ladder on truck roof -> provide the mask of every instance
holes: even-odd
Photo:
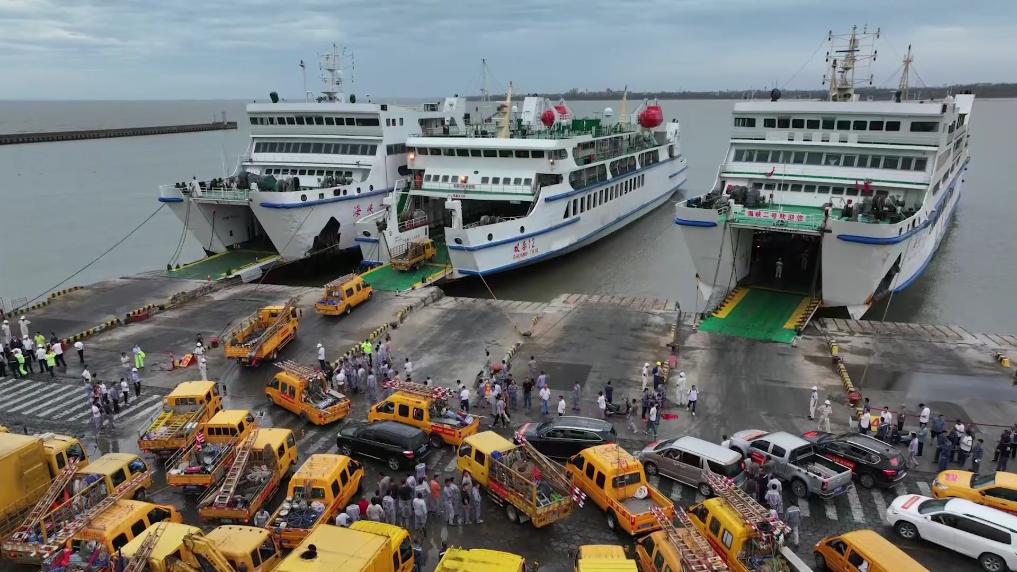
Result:
[[[454,394],[454,390],[450,388],[441,386],[430,386],[406,381],[397,382],[391,380],[383,382],[382,387],[395,391],[399,391],[427,399],[448,401]]]
[[[259,431],[258,429],[254,429],[238,451],[234,460],[221,485],[212,498],[211,504],[217,508],[226,508],[242,476],[243,471],[249,458]],[[205,498],[201,504],[206,504]]]
[[[683,527],[680,531],[665,513],[658,506],[653,506],[650,510],[671,542],[677,550],[681,558],[683,571],[694,572],[725,572],[729,570],[725,562],[714,550],[698,530],[692,526],[691,521],[683,508],[676,506],[676,514]]]
[[[296,377],[309,381],[318,378],[323,377],[323,372],[310,366],[299,364],[291,360],[275,361],[275,365],[284,371]]]
[[[63,522],[53,535],[47,537],[45,543],[38,544],[28,542],[24,539],[3,543],[3,551],[6,553],[15,551],[23,554],[47,558],[62,548],[66,542],[86,527],[97,516],[109,508],[115,503],[135,491],[138,486],[151,475],[148,471],[142,471],[133,475],[130,479],[122,483],[111,493],[95,504],[69,519]]]
[[[706,469],[703,474],[710,488],[732,508],[756,534],[766,540],[773,539],[777,535],[789,532],[790,528],[777,517],[771,517],[770,512],[739,487],[730,479],[716,474]]]
[[[129,563],[123,568],[122,572],[144,572],[148,564],[149,558],[154,551],[165,528],[165,523],[156,524],[131,558]]]
[[[70,459],[64,468],[58,473],[45,493],[31,510],[25,519],[9,538],[10,541],[17,542],[26,541],[35,527],[49,511],[53,503],[64,490],[77,471],[79,459]]]
[[[574,485],[561,465],[549,459],[529,443],[521,431],[517,431],[514,435],[516,441],[540,470],[542,479],[551,482],[562,490],[570,491],[573,502],[580,507],[584,506],[586,494]]]

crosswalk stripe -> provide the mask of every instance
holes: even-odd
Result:
[[[852,515],[852,517],[856,522],[860,522],[864,520],[864,511],[859,496],[855,487],[851,487],[848,491],[847,496],[848,501]]]
[[[916,481],[916,485],[922,495],[927,496],[931,496],[931,488],[930,484],[924,481]]]
[[[67,417],[82,409],[83,408],[90,411],[90,401],[81,396],[79,401],[72,405],[70,405],[59,411],[54,412],[49,418],[56,420]]]
[[[162,409],[162,395],[153,395],[152,396],[131,402],[133,404],[121,415],[131,414],[126,417],[122,417],[116,421],[122,423],[132,423],[144,417],[153,416],[154,411]]]
[[[832,498],[824,499],[823,502],[824,507],[826,516],[829,520],[838,520],[835,500]]]
[[[886,516],[887,504],[882,491],[874,488],[870,490],[873,500],[873,501],[877,509],[881,521],[885,521]]]
[[[332,436],[332,432],[325,428],[321,428],[322,430],[321,434],[317,436],[313,443],[309,446],[308,451],[311,454],[321,452],[327,452],[328,448],[326,444],[328,439]]]
[[[48,400],[43,398],[42,403],[21,412],[25,415],[32,415],[40,413],[47,409],[51,411],[62,405],[74,400],[81,402],[83,397],[76,392],[66,392],[62,395]],[[9,410],[13,413],[19,409]]]
[[[8,387],[16,385],[20,380],[16,378],[9,378],[0,383],[0,390],[6,389]]]
[[[5,402],[0,404],[0,409],[7,411],[19,404],[30,399],[40,399],[39,390],[43,388],[43,384],[38,384],[40,387],[33,387],[25,388],[11,395],[16,395],[16,397],[9,399]]]
[[[21,385],[21,386],[6,393],[0,400],[0,407],[4,407],[19,396],[23,395],[27,392],[38,391],[44,384],[28,380],[19,380]]]
[[[810,506],[808,498],[802,499],[797,499],[797,504],[800,510],[801,516],[805,518],[810,518]]]

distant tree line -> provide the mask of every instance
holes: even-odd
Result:
[[[1017,98],[1017,83],[975,83],[943,86],[910,88],[910,99],[934,98],[939,99],[947,95],[962,93],[969,91],[981,98]],[[693,99],[769,99],[770,89],[752,90],[682,91],[667,91],[649,92],[631,91],[627,94],[629,100],[655,99],[670,100]],[[619,100],[622,96],[623,90],[606,89],[602,91],[584,90],[573,88],[563,93],[529,94],[555,99],[563,98],[574,101],[585,100]],[[782,99],[820,99],[827,96],[828,90],[781,90]],[[896,89],[862,87],[855,90],[864,99],[889,99]],[[493,94],[488,97],[496,102],[504,98],[504,94],[498,95]],[[471,100],[479,99],[479,96],[472,96]]]

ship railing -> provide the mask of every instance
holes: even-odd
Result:
[[[416,190],[429,190],[463,194],[468,193],[480,192],[496,194],[499,193],[519,195],[525,194],[532,195],[536,192],[536,188],[533,184],[527,185],[514,185],[474,183],[458,183],[444,182],[422,181],[424,182],[414,183],[413,188]]]
[[[171,184],[159,186],[160,196],[166,197],[180,195],[197,199],[217,200],[239,202],[248,202],[250,190],[245,189],[240,189],[233,187],[202,187],[196,192],[189,186],[181,187]]]
[[[424,215],[404,220],[399,220],[398,229],[401,233],[411,229],[428,225],[428,216]]]
[[[598,137],[615,134],[631,134],[635,131],[631,126],[617,123],[609,125],[578,125],[574,128],[568,123],[556,124],[549,129],[524,127],[520,129],[514,121],[510,126],[510,137],[521,139],[541,139],[554,140],[565,139],[581,135],[587,135]],[[446,126],[423,128],[421,133],[411,135],[411,137],[443,137],[497,138],[500,122],[486,122],[485,123],[463,126]]]
[[[491,225],[518,219],[525,218],[525,216],[513,216],[509,217],[503,216],[490,216],[486,222],[483,218],[475,222],[464,225],[463,228],[467,229]]]

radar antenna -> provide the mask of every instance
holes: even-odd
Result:
[[[913,61],[913,58],[910,44],[909,43],[907,50],[906,56],[904,57],[901,75],[898,90],[898,101],[905,101],[908,99],[909,85],[909,77],[911,65]]]
[[[856,72],[860,69],[867,73],[870,64],[877,58],[877,52],[874,48],[876,40],[880,38],[880,31],[869,32],[866,26],[859,32],[855,25],[849,34],[834,34],[832,31],[828,32],[828,41],[831,47],[826,56],[826,62],[830,65],[829,75],[824,76],[824,84],[829,83],[829,101],[852,101],[855,97],[855,87],[859,85],[873,85],[871,72],[858,79]]]
[[[331,51],[319,54],[319,66],[322,87],[319,102],[342,102],[345,97],[344,86],[343,68],[342,64],[344,58],[352,58],[352,52],[346,47],[339,49],[333,42]]]

